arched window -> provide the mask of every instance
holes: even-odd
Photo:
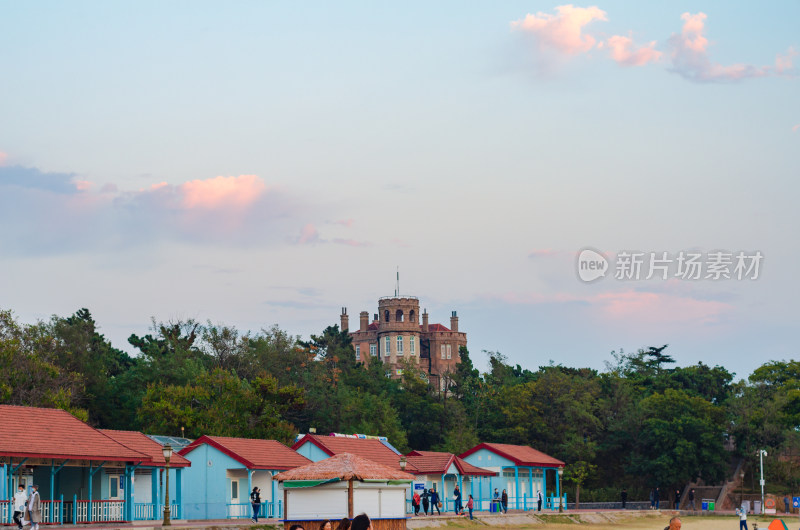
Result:
[[[389,310],[385,310],[384,316],[384,320],[385,322],[389,322],[390,315],[390,311]]]
[[[413,323],[417,323],[415,310],[411,309],[409,313],[409,322]]]
[[[399,308],[396,312],[396,321],[399,322],[403,322],[403,319],[404,315],[402,310],[400,309]]]

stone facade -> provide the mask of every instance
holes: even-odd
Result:
[[[459,347],[467,345],[466,333],[458,331],[458,317],[456,311],[452,312],[449,328],[441,324],[430,324],[426,310],[421,313],[422,321],[420,325],[420,309],[418,297],[402,296],[379,298],[378,313],[374,314],[371,323],[368,311],[362,311],[359,316],[359,329],[350,333],[357,360],[366,364],[375,359],[382,359],[392,377],[399,377],[402,373],[402,367],[399,362],[404,359],[417,364],[432,379],[441,380],[441,376],[455,371],[455,367],[459,360]],[[342,308],[341,325],[342,330],[349,330],[349,318],[346,308]]]

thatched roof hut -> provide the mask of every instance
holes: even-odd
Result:
[[[282,483],[284,492],[285,520],[286,528],[295,523],[303,524],[305,528],[312,528],[316,521],[327,519],[351,518],[360,513],[367,513],[373,521],[374,530],[405,530],[406,508],[406,491],[415,476],[349,453],[344,453],[326,459],[277,474],[274,479]]]

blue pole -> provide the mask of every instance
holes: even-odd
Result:
[[[559,502],[561,502],[560,483],[560,477],[558,473],[558,470],[556,470],[556,496],[559,500]]]
[[[93,485],[93,480],[94,474],[92,471],[92,465],[90,461],[88,481],[88,497],[87,518],[87,522],[92,522],[92,507]]]
[[[276,503],[276,482],[274,479],[275,472],[272,472],[272,481],[271,479],[272,493],[271,498],[273,509],[273,517],[277,517],[276,510],[275,511]]]
[[[64,505],[64,501],[63,492],[60,496],[59,517],[59,524],[62,525],[64,524],[64,508],[63,510]]]
[[[175,475],[176,473],[176,478],[175,482],[176,488],[176,501],[178,509],[178,513],[176,514],[176,518],[183,518],[182,490],[182,468],[176,468]]]
[[[78,506],[77,502],[77,494],[73,494],[73,524],[78,524],[77,511]]]
[[[55,500],[54,489],[55,486],[54,481],[54,475],[55,477],[54,468],[54,462],[51,458],[50,473],[50,500],[53,501]]]
[[[153,508],[153,520],[158,520],[159,493],[159,468],[151,468],[151,492]]]
[[[547,468],[542,468],[542,497],[545,504],[544,508],[546,507],[547,495],[547,483],[546,476]]]
[[[515,501],[516,509],[519,509],[519,467],[515,465],[514,469],[515,483]]]

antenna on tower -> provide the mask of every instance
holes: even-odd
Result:
[[[396,280],[395,297],[398,297],[399,295],[400,290],[399,289],[399,266],[397,266]]]

